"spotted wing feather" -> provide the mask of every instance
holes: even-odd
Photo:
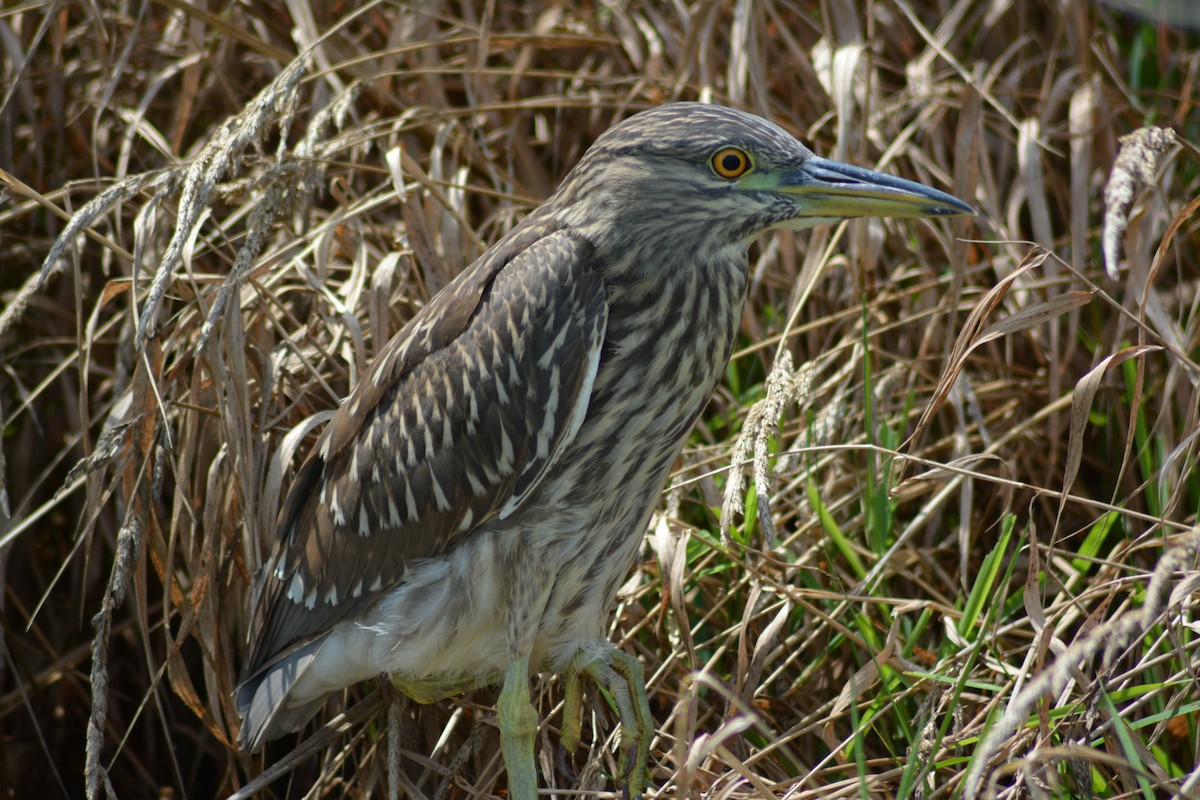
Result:
[[[607,322],[605,293],[586,242],[560,231],[499,246],[433,299],[386,348],[355,391],[339,409],[298,474],[281,512],[275,551],[260,576],[246,676],[252,676],[343,620],[352,619],[401,582],[413,561],[439,556],[497,516],[508,516],[537,485],[584,418]]]

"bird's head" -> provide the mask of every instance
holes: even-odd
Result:
[[[624,250],[648,240],[660,247],[743,248],[759,234],[775,228],[798,229],[855,217],[930,217],[972,214],[974,209],[947,193],[914,182],[819,157],[778,126],[752,114],[720,106],[697,103],[675,103],[640,113],[605,132],[591,147],[548,203],[576,227],[598,231],[593,238]]]

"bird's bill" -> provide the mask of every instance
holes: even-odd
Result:
[[[916,182],[835,161],[814,156],[799,166],[783,174],[777,190],[798,200],[805,209],[804,217],[831,219],[863,217],[896,217],[905,218],[974,215],[975,209],[949,194]]]

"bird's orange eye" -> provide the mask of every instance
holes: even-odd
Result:
[[[750,156],[744,151],[735,147],[727,147],[719,150],[710,159],[712,169],[718,176],[727,179],[736,179],[748,172],[751,166]]]

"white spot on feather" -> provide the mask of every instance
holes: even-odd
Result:
[[[559,401],[561,379],[559,366],[557,364],[552,368],[549,382],[550,384],[550,392],[547,399],[546,406],[547,410],[550,415],[557,412]]]
[[[506,503],[501,508],[498,514],[499,519],[505,519],[515,511],[525,496],[523,493],[522,495],[510,497]]]
[[[440,483],[435,475],[431,473],[431,484],[436,504],[439,510],[444,511],[449,510],[451,505],[444,492]]]
[[[468,432],[473,432],[479,419],[479,414],[477,398],[477,394],[472,385],[471,376],[465,373],[463,374],[463,392],[468,402],[467,428]]]
[[[304,585],[303,580],[299,573],[294,574],[287,591],[287,596],[292,602],[301,603],[304,595]]]
[[[485,491],[485,487],[479,479],[474,470],[469,467],[465,470],[466,477],[471,487],[473,494],[477,496],[482,495]]]
[[[546,351],[538,361],[538,366],[543,369],[548,368],[563,345],[565,341],[568,328],[564,326],[559,331],[557,335]]]
[[[432,459],[434,454],[429,427],[425,418],[425,412],[423,398],[418,398],[414,405],[414,409],[416,417],[414,426],[424,443],[426,459]]]
[[[419,521],[419,515],[416,503],[412,491],[411,486],[407,480],[405,482],[405,501],[408,514],[408,522],[415,523]]]
[[[510,474],[512,470],[514,458],[514,453],[513,444],[503,424],[499,423],[499,428],[501,439],[501,455],[499,465],[502,474]]]

